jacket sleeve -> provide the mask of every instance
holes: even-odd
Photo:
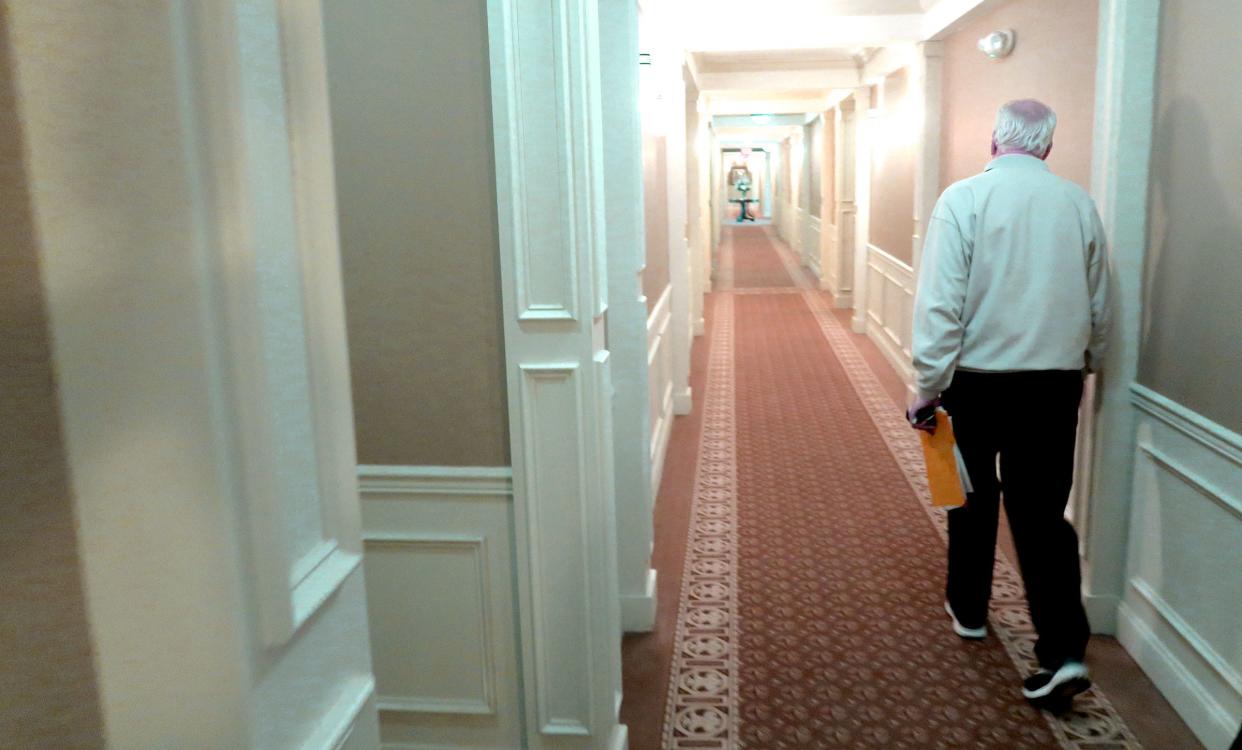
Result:
[[[1090,298],[1091,322],[1091,330],[1086,357],[1087,368],[1091,371],[1097,370],[1103,362],[1107,349],[1112,320],[1110,280],[1110,261],[1104,229],[1098,213],[1093,206],[1091,213],[1093,236],[1091,245],[1088,249],[1087,279]]]
[[[922,256],[915,298],[912,343],[913,366],[916,372],[919,398],[933,399],[947,388],[952,380],[960,353],[964,329],[962,321],[970,269],[971,247],[962,232],[958,221],[942,196],[936,205],[929,220]]]

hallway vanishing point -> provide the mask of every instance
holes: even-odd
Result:
[[[918,441],[903,419],[900,382],[834,311],[828,294],[815,290],[771,227],[726,227],[715,289],[708,302],[708,330],[697,346],[695,390],[705,392],[704,402],[675,435],[657,508],[656,565],[662,570],[661,621],[653,635],[627,638],[624,720],[630,725],[632,748],[980,748],[1138,748],[1140,741],[1099,687],[1078,699],[1073,711],[1059,717],[1030,708],[1018,692],[1019,677],[1033,669],[1033,636],[1017,574],[1006,555],[998,555],[989,637],[981,642],[962,641],[953,634],[942,609],[944,514],[928,506]],[[1170,727],[1160,747],[1193,747],[1195,742]],[[1095,639],[1092,658],[1110,663],[1111,639]]]

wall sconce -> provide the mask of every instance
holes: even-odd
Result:
[[[1008,56],[1012,53],[1016,39],[1016,33],[1012,30],[999,30],[986,35],[978,41],[978,48],[992,60],[998,60]]]

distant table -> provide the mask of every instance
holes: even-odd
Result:
[[[748,213],[747,204],[760,202],[756,199],[731,199],[730,202],[740,204],[741,208],[737,221],[739,223],[746,221],[750,221],[754,222],[756,219]]]

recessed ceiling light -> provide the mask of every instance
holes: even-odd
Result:
[[[770,122],[773,117],[769,114],[752,114],[750,117],[752,122],[756,124],[765,124]]]

